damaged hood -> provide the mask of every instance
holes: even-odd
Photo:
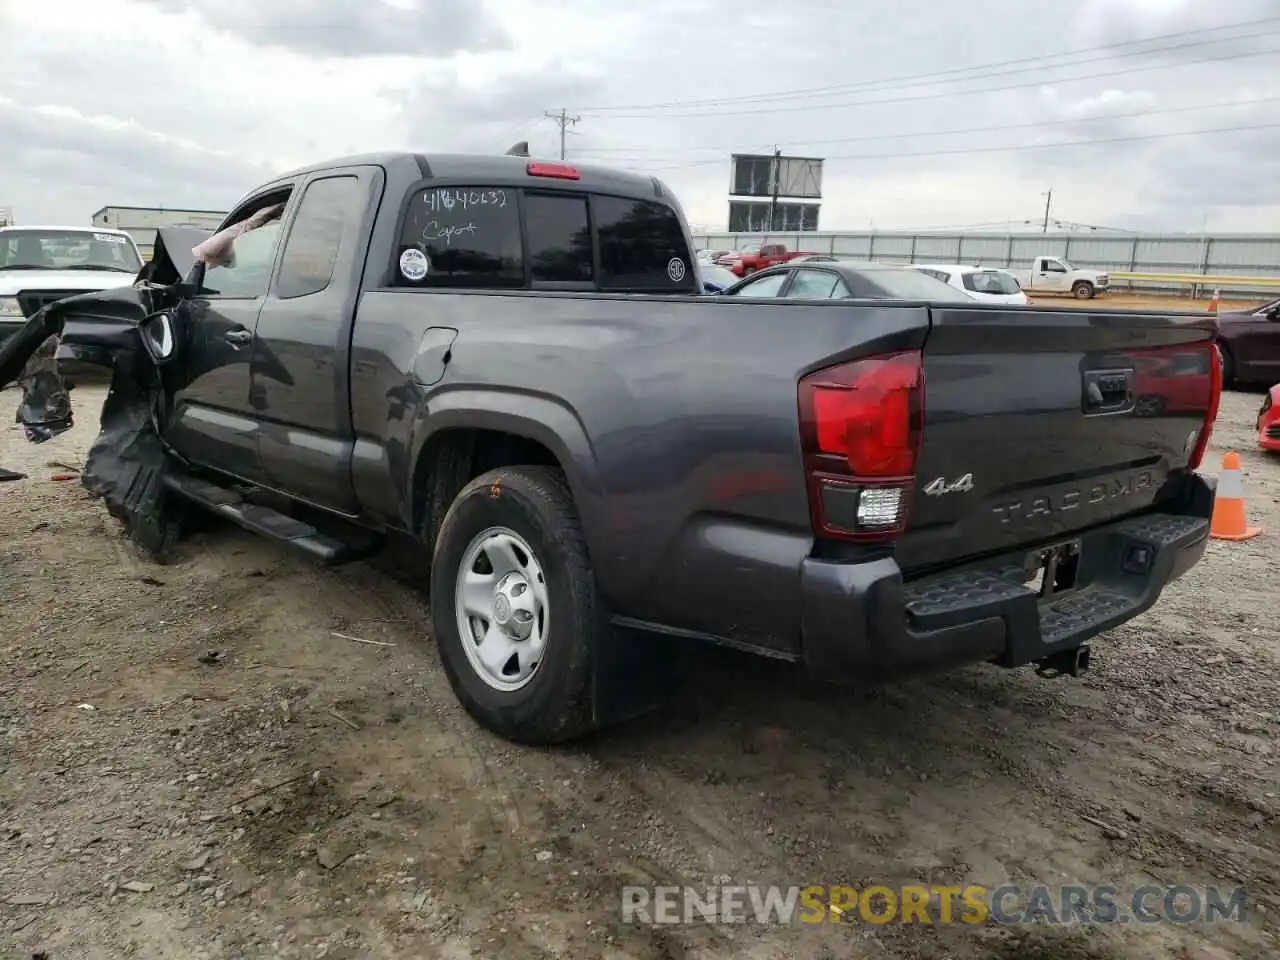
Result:
[[[139,273],[136,281],[159,285],[171,285],[187,277],[196,261],[192,250],[211,236],[211,231],[187,227],[159,228],[154,242],[152,257]]]
[[[66,298],[40,310],[0,346],[0,389],[22,378],[26,366],[52,338],[68,349],[73,358],[110,365],[115,354],[132,354],[137,347],[137,325],[148,316],[168,306],[172,299],[169,288],[135,284]]]
[[[187,276],[195,262],[191,249],[211,235],[209,231],[190,228],[161,228],[157,233],[152,258],[135,277],[117,273],[111,274],[114,282],[108,287],[62,299],[38,311],[9,339],[0,344],[0,389],[19,379],[29,360],[37,364],[36,353],[52,337],[57,337],[61,348],[53,356],[112,365],[116,356],[131,354],[137,349],[137,326],[148,316],[173,304],[176,285]],[[88,271],[59,272],[57,276],[85,276]]]
[[[20,292],[58,290],[102,290],[131,285],[135,279],[135,274],[114,270],[0,270],[0,296],[14,296]]]

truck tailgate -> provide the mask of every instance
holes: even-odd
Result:
[[[898,544],[897,559],[906,571],[920,571],[1015,547],[1052,543],[1102,523],[1141,512],[1178,495],[1188,466],[1207,439],[1206,417],[1215,412],[1221,379],[1211,325],[1203,317],[1085,311],[962,307],[933,309],[924,354],[924,410],[915,486],[906,530]]]

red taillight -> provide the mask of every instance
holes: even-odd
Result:
[[[1219,409],[1223,385],[1223,365],[1220,350],[1216,343],[1210,342],[1208,346],[1209,354],[1209,370],[1210,396],[1202,428],[1188,462],[1188,469],[1195,470],[1201,465],[1208,446]]]
[[[858,540],[890,538],[903,530],[912,487],[924,408],[924,376],[920,351],[910,351],[867,358],[815,372],[801,379],[798,390],[801,434],[815,532],[821,535]]]
[[[540,162],[530,162],[527,166],[527,175],[548,178],[570,180],[581,180],[580,171],[575,167],[563,164]]]

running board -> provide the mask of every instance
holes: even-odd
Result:
[[[362,559],[375,551],[378,545],[376,536],[361,531],[363,542],[348,542],[323,532],[308,524],[269,507],[253,503],[237,492],[194,476],[172,473],[165,476],[164,483],[169,490],[254,533],[279,542],[327,565],[335,565]]]

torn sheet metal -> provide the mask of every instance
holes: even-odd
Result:
[[[129,537],[145,549],[158,556],[162,554],[175,538],[178,515],[167,500],[163,480],[170,461],[156,429],[152,411],[152,395],[131,372],[121,367],[114,370],[110,390],[102,410],[99,435],[88,452],[81,482],[92,494],[102,499],[109,513],[123,524]]]
[[[205,231],[160,231],[153,260],[142,269],[133,286],[61,299],[30,318],[19,332],[0,346],[0,386],[16,381],[23,390],[16,417],[30,442],[43,443],[73,426],[72,398],[58,367],[58,357],[66,350],[73,358],[107,366],[113,371],[111,387],[101,413],[100,432],[86,458],[80,481],[92,494],[102,499],[110,514],[124,524],[128,537],[160,559],[175,538],[183,507],[166,496],[163,480],[170,460],[156,427],[154,411],[160,397],[159,376],[143,347],[138,333],[141,321],[176,302],[176,284],[194,261],[191,249],[209,235]]]
[[[73,426],[72,406],[69,391],[58,371],[57,358],[59,340],[57,336],[49,336],[36,350],[27,362],[17,381],[22,390],[22,397],[17,412],[17,420],[22,426],[27,440],[33,443],[42,443],[64,432]]]

